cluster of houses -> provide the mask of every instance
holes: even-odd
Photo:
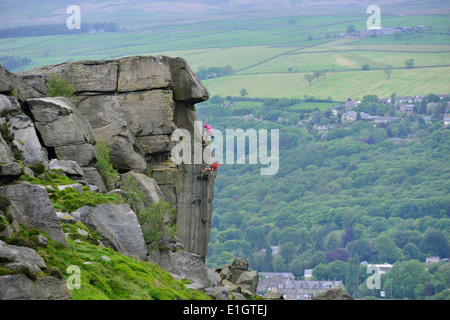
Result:
[[[342,280],[312,280],[312,273],[313,269],[304,269],[304,280],[296,280],[293,274],[288,272],[260,272],[258,277],[260,277],[257,288],[257,293],[265,298],[272,293],[282,295],[284,300],[309,300],[326,290],[335,287],[345,288]],[[362,261],[360,265],[365,265],[372,270],[381,275],[385,273],[394,266],[388,263],[378,264],[370,264],[366,261]],[[437,256],[431,256],[426,258],[425,265],[436,263],[441,261],[448,262],[448,258],[444,259],[441,259]]]
[[[419,26],[409,27],[402,26],[392,27],[381,27],[377,28],[369,29],[366,28],[358,31],[356,31],[348,35],[354,36],[365,37],[375,36],[390,35],[392,35],[398,33],[402,33],[423,32],[427,30],[426,26],[421,25],[417,25]],[[345,34],[343,35],[347,35],[349,34]]]
[[[358,112],[351,109],[356,108],[361,102],[360,100],[354,101],[349,98],[345,103],[333,107],[331,111],[334,116],[340,116],[341,123],[346,124],[356,122],[359,116],[361,120],[370,121],[374,123],[385,123],[397,120],[401,118],[396,116],[383,116],[373,115],[363,112]],[[394,103],[395,112],[410,115],[414,113],[416,102],[421,102],[425,97],[423,94],[414,96],[396,97]],[[318,124],[314,125],[313,130],[320,132],[327,132],[341,127],[341,124],[337,123],[333,123],[331,124]],[[253,114],[243,116],[244,124],[251,120],[268,122],[267,120],[263,120],[254,116]],[[450,126],[450,113],[443,114],[444,127]],[[434,110],[439,104],[439,102],[429,102],[427,105],[427,110]],[[297,126],[305,126],[313,118],[311,117],[307,120],[302,120],[298,122]],[[378,99],[378,103],[390,104],[392,103],[392,99]],[[280,117],[274,122],[282,124],[286,124],[288,120]],[[442,100],[443,98],[450,97],[450,94],[442,94],[437,96]],[[427,121],[432,117],[430,116],[423,116],[424,120]],[[446,112],[450,112],[450,103],[449,101]]]
[[[362,120],[371,121],[375,123],[386,123],[400,119],[400,117],[392,116],[383,116],[373,115],[363,112],[357,112],[352,109],[362,102],[360,101],[353,101],[349,98],[344,104],[337,106],[332,109],[333,115],[337,116],[339,112],[344,111],[341,116],[341,122],[346,123],[351,123],[356,121],[359,116]],[[416,96],[398,97],[395,99],[394,106],[396,112],[408,115],[414,114],[415,102],[422,102],[425,96],[422,95]],[[325,132],[342,127],[338,124],[316,124],[313,129],[319,132]],[[444,114],[443,116],[444,126],[450,126],[450,114]],[[438,106],[438,102],[430,102],[426,104],[428,110],[432,110]],[[378,103],[391,104],[392,100],[390,99],[379,99]],[[439,95],[440,99],[450,96],[446,94],[447,95]],[[450,103],[446,110],[450,111]],[[427,121],[428,118],[424,117]]]
[[[325,280],[320,281],[305,279],[307,280],[295,280],[294,274],[290,273],[263,272],[259,273],[260,278],[258,284],[257,293],[262,296],[267,296],[268,293],[273,293],[282,295],[284,300],[309,300],[326,290],[333,287],[338,287],[345,288],[342,280],[334,281]]]

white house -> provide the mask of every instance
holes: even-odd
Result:
[[[449,126],[450,124],[450,114],[444,114],[443,118],[444,124],[444,126]]]
[[[431,257],[426,257],[426,259],[425,263],[427,264],[439,262],[439,256],[429,256]]]

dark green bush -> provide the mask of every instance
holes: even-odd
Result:
[[[1,193],[0,194],[0,209],[2,212],[6,212],[8,208],[11,204],[11,202],[9,198],[5,195]]]
[[[34,281],[38,278],[37,277],[28,267],[22,266],[18,268],[13,270],[12,273],[13,274],[23,274],[28,278]]]
[[[46,271],[49,275],[50,276],[55,277],[59,279],[64,279],[64,277],[60,270],[55,268],[48,267],[47,266]]]
[[[30,165],[29,167],[33,172],[34,174],[38,176],[45,172],[45,166],[41,163],[38,164],[34,165]]]
[[[63,75],[56,75],[53,71],[50,76],[49,82],[47,84],[48,91],[47,93],[47,97],[67,97],[69,98],[74,96],[73,90],[73,85],[72,85],[68,83]]]
[[[31,240],[27,239],[22,236],[16,236],[14,237],[9,239],[8,238],[6,242],[10,245],[20,246],[27,247],[31,248],[36,250],[37,248],[36,243]]]

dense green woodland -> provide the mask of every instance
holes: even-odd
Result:
[[[221,106],[222,98],[215,96],[210,102],[196,106],[202,120],[224,133],[226,129],[280,129],[280,167],[276,176],[260,176],[260,165],[222,164],[215,180],[215,195],[210,244],[207,264],[217,266],[229,263],[238,256],[248,259],[251,268],[260,271],[291,272],[300,279],[306,269],[312,268],[315,279],[343,279],[349,292],[354,293],[359,284],[358,296],[379,296],[378,290],[369,291],[363,282],[369,275],[360,262],[395,264],[392,269],[382,277],[382,289],[395,298],[417,299],[437,294],[435,298],[445,294],[444,289],[450,287],[450,263],[426,269],[423,264],[427,256],[438,256],[442,259],[450,256],[450,197],[450,129],[443,127],[442,117],[447,99],[443,101],[433,110],[427,110],[418,102],[413,115],[395,114],[394,106],[377,103],[373,96],[364,97],[363,102],[354,110],[386,115],[398,115],[400,119],[382,125],[360,120],[350,124],[340,123],[340,115],[334,116],[329,110],[317,111],[310,110],[307,114],[288,110],[281,100],[266,100],[262,105],[246,109]],[[288,120],[283,124],[254,120],[244,123],[241,115],[253,113],[258,119],[271,112]],[[320,123],[339,123],[342,127],[325,133],[314,131],[313,126]],[[271,246],[279,246],[279,255],[272,256]],[[300,117],[311,120],[297,126]],[[395,143],[389,137],[402,138]],[[402,277],[409,278],[400,284]],[[430,102],[435,95],[428,95]],[[429,122],[423,119],[428,114]]]

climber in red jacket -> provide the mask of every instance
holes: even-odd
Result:
[[[199,181],[203,179],[203,180],[207,180],[208,177],[207,177],[206,173],[209,171],[217,171],[219,166],[219,164],[217,161],[210,165],[206,166],[203,171],[202,174],[202,176],[198,177],[198,179]]]
[[[217,161],[215,162],[211,165],[206,166],[203,171],[202,174],[202,176],[203,174],[204,176],[207,171],[217,171],[218,167],[219,167],[219,163]]]

